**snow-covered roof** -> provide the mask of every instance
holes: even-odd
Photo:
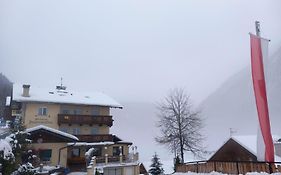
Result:
[[[139,161],[136,161],[132,162],[121,162],[123,163],[116,162],[112,162],[107,164],[103,163],[99,163],[95,166],[98,168],[109,168],[116,167],[131,166],[135,166],[139,165]]]
[[[77,142],[75,143],[69,143],[66,145],[81,146],[101,146],[112,145],[115,143],[113,142],[95,142],[91,143],[85,142]]]
[[[122,105],[110,97],[103,93],[99,92],[89,92],[91,93],[76,92],[65,90],[57,90],[56,88],[50,89],[34,87],[35,86],[30,86],[29,92],[29,96],[27,97],[22,96],[23,90],[23,89],[22,85],[18,84],[14,84],[13,87],[13,99],[14,101],[23,102],[47,102],[52,103],[73,104],[88,105],[107,106],[111,107],[122,108]]]
[[[52,128],[42,125],[39,125],[34,127],[26,129],[26,132],[31,132],[42,129],[58,134],[63,136],[66,137],[73,139],[78,141],[79,140],[76,136],[60,131],[56,129]]]
[[[232,139],[246,149],[254,155],[256,156],[257,154],[257,136],[255,135],[241,135],[239,136],[231,136],[230,140],[231,139]],[[273,137],[273,141],[276,142],[278,140],[279,136],[274,135]],[[279,162],[280,160],[281,162],[281,158],[280,157],[275,155],[275,161]],[[214,152],[213,156],[215,154]]]
[[[232,136],[231,138],[234,140],[249,151],[250,152],[255,155],[257,154],[257,136],[253,135],[245,135],[241,136]]]

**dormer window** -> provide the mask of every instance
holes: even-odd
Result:
[[[47,116],[47,107],[40,107],[38,110],[38,115],[41,116]]]

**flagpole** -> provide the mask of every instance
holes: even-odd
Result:
[[[267,71],[265,70],[263,60],[267,60],[267,48],[269,40],[261,38],[260,25],[260,21],[255,21],[256,34],[257,38],[252,34],[250,38],[251,48],[251,60],[252,74],[253,84],[255,96],[258,115],[259,123],[258,131],[257,136],[257,160],[260,161],[274,162],[274,148],[271,131],[270,126],[269,112],[267,99],[266,88],[266,78],[265,74]]]
[[[256,33],[257,36],[260,37],[260,22],[259,21],[255,21]]]

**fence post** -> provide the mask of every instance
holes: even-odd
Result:
[[[239,174],[239,168],[238,161],[236,161],[237,174]]]
[[[196,165],[197,174],[199,169],[198,166],[199,163],[197,161],[197,167]]]
[[[268,163],[269,167],[269,171],[271,171],[268,173],[272,174],[273,172],[272,168],[271,163]]]
[[[216,171],[216,161],[214,161],[214,171]]]

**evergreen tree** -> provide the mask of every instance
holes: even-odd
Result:
[[[15,119],[14,124],[12,130],[13,134],[10,137],[13,139],[11,143],[13,146],[13,152],[15,156],[15,160],[17,165],[18,165],[17,169],[14,173],[14,175],[31,175],[35,174],[35,171],[33,166],[32,163],[35,157],[32,152],[31,150],[27,150],[27,145],[32,142],[28,138],[29,133],[26,133],[25,131],[25,127],[24,127],[22,122],[21,117]]]
[[[11,124],[11,130],[12,134],[9,137],[11,138],[11,142],[10,142],[12,146],[14,155],[16,160],[17,165],[18,164],[22,163],[22,157],[29,152],[27,150],[27,145],[32,142],[28,138],[28,136],[29,134],[25,132],[25,126],[24,128],[21,118],[22,117],[16,118],[13,124],[12,126]]]
[[[152,164],[150,166],[149,173],[153,175],[159,175],[163,174],[164,171],[162,167],[162,163],[161,163],[159,158],[157,154],[155,153],[153,156],[152,160]]]
[[[0,154],[2,151],[2,155],[0,157],[0,162],[3,166],[2,167],[3,175],[33,175],[35,172],[33,165],[32,167],[32,163],[34,156],[31,150],[27,151],[27,145],[32,141],[28,139],[28,133],[25,132],[25,129],[22,123],[20,118],[19,118],[14,121],[13,125],[11,125],[11,134],[5,138],[5,141],[10,145],[12,154],[10,154],[11,156],[7,158],[7,156],[2,156],[4,152],[4,150],[0,150]]]

